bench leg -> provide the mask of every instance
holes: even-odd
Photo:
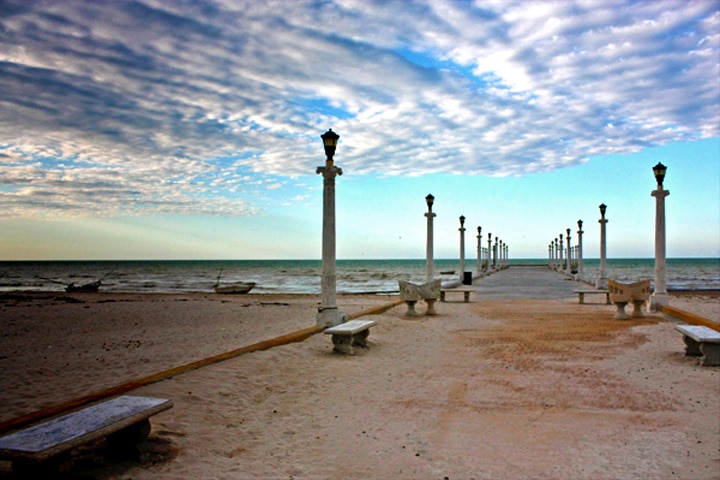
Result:
[[[584,304],[584,293],[580,293],[578,294],[579,296],[579,304]]]
[[[642,317],[646,317],[643,311],[643,306],[645,302],[644,300],[642,301],[633,301],[633,310],[632,317],[638,318]]]
[[[32,460],[22,459],[16,459],[12,461],[12,471],[14,475],[21,479],[56,478],[60,471],[63,464],[71,462],[70,456],[67,452],[41,462],[37,462]]]
[[[440,300],[441,302],[445,302],[446,301],[445,298],[445,292],[442,292],[441,290],[440,296]]]
[[[609,305],[612,303],[610,299],[610,295],[609,292],[605,294],[606,296],[606,304]]]
[[[334,346],[333,350],[336,352],[349,355],[354,355],[353,345],[352,347],[353,339],[353,335],[342,335],[332,334],[332,341]]]
[[[367,329],[352,335],[352,346],[358,346],[364,348],[369,348],[367,343],[367,339],[371,330]]]
[[[700,346],[700,350],[703,355],[701,359],[699,359],[699,363],[704,366],[720,366],[720,344],[714,343],[701,343]]]
[[[615,315],[614,314],[614,319],[627,319],[630,317],[626,314],[625,309],[625,307],[627,303],[628,302],[615,302],[615,304],[617,308]]]
[[[686,346],[685,353],[686,356],[696,356],[694,357],[702,356],[702,352],[700,350],[700,344],[690,337],[685,335],[684,334],[683,339]]]
[[[407,304],[408,308],[405,314],[406,317],[414,317],[418,316],[418,314],[415,309],[415,307],[416,301],[412,300],[405,300],[406,305]]]
[[[113,459],[136,458],[139,454],[139,444],[146,439],[151,430],[150,422],[147,418],[143,420],[107,436],[107,441],[106,458]]]
[[[470,292],[463,292],[464,294],[464,301],[465,303],[469,303],[470,296]]]
[[[434,306],[436,301],[436,299],[432,298],[430,299],[425,299],[425,301],[427,305],[427,309],[425,314],[428,315],[433,316],[431,315],[436,315],[437,313]]]

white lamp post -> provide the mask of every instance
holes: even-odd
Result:
[[[651,195],[656,198],[655,244],[655,288],[650,300],[651,310],[658,311],[662,308],[660,307],[669,305],[669,296],[667,292],[666,281],[666,246],[665,223],[665,197],[669,196],[669,191],[663,189],[663,182],[667,168],[659,162],[653,169],[654,174],[657,182],[657,189],[652,191]]]
[[[477,260],[476,273],[479,277],[482,271],[482,243],[481,226],[478,226],[477,229],[478,234],[477,237]]]
[[[492,242],[492,234],[488,232],[487,244],[488,242],[486,261],[486,274],[489,274],[491,270],[492,264],[491,266],[492,248],[491,246]]]
[[[460,231],[460,278],[461,284],[464,280],[465,262],[465,248],[464,235],[466,230],[464,226],[465,217],[461,215],[459,218],[460,224],[459,233]]]
[[[434,266],[433,249],[434,251],[433,242],[433,220],[436,214],[432,212],[432,208],[434,201],[434,197],[432,194],[428,194],[425,198],[428,209],[428,212],[424,214],[427,218],[427,230],[426,253],[426,282],[432,282],[434,275]]]
[[[571,229],[567,227],[566,231],[567,235],[566,237],[567,241],[567,252],[566,265],[567,273],[571,273],[572,271],[572,258],[571,251],[572,253],[571,240]]]
[[[583,235],[582,227],[583,221],[579,219],[577,223],[578,225],[578,232],[577,230],[578,237],[577,258],[578,256],[577,277],[578,280],[582,280],[583,274],[583,262],[582,239],[582,233]]]
[[[600,275],[596,283],[596,287],[600,289],[608,288],[607,267],[607,263],[606,252],[607,248],[606,239],[606,225],[609,221],[604,217],[607,207],[604,203],[599,206],[601,217],[599,221],[600,225]]]
[[[564,270],[565,268],[565,262],[563,257],[564,255],[563,237],[562,233],[561,233],[558,238],[559,242],[559,270]]]
[[[334,154],[339,136],[330,129],[322,135],[326,158],[325,166],[317,167],[316,173],[324,176],[323,203],[323,226],[322,249],[321,305],[318,310],[317,319],[317,325],[334,326],[345,322],[347,318],[346,314],[338,310],[336,295],[336,240],[335,217],[335,177],[342,174],[342,169],[334,165]]]

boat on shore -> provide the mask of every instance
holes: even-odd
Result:
[[[97,293],[102,283],[102,279],[91,282],[84,284],[77,284],[73,282],[68,283],[44,277],[36,277],[57,284],[65,285],[65,291],[69,293],[78,292],[88,292]]]
[[[255,282],[237,282],[223,285],[217,283],[214,288],[215,292],[221,294],[245,294],[249,293],[256,284]]]
[[[223,267],[221,267],[217,277],[216,283],[214,287],[215,292],[219,294],[245,294],[249,293],[256,284],[255,282],[244,282],[244,281],[221,284],[220,281],[222,275]]]
[[[72,282],[68,284],[65,288],[66,292],[91,292],[95,293],[98,292],[101,285],[101,279],[93,282],[85,284],[77,285]]]

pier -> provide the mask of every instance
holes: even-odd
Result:
[[[475,288],[477,296],[486,299],[561,299],[576,296],[573,292],[580,284],[565,275],[549,269],[545,266],[512,266],[488,276],[475,280],[473,287]]]

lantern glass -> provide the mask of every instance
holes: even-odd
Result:
[[[653,167],[653,170],[658,186],[662,186],[663,184],[664,178],[667,168],[666,166],[659,162],[656,166]]]
[[[603,216],[604,218],[607,207],[604,203],[599,206],[601,216]]]
[[[339,136],[330,129],[321,136],[323,142],[324,148],[327,159],[332,160],[334,156]]]
[[[426,202],[429,209],[433,209],[432,208],[434,201],[434,197],[432,194],[428,194],[425,198],[426,198]]]

